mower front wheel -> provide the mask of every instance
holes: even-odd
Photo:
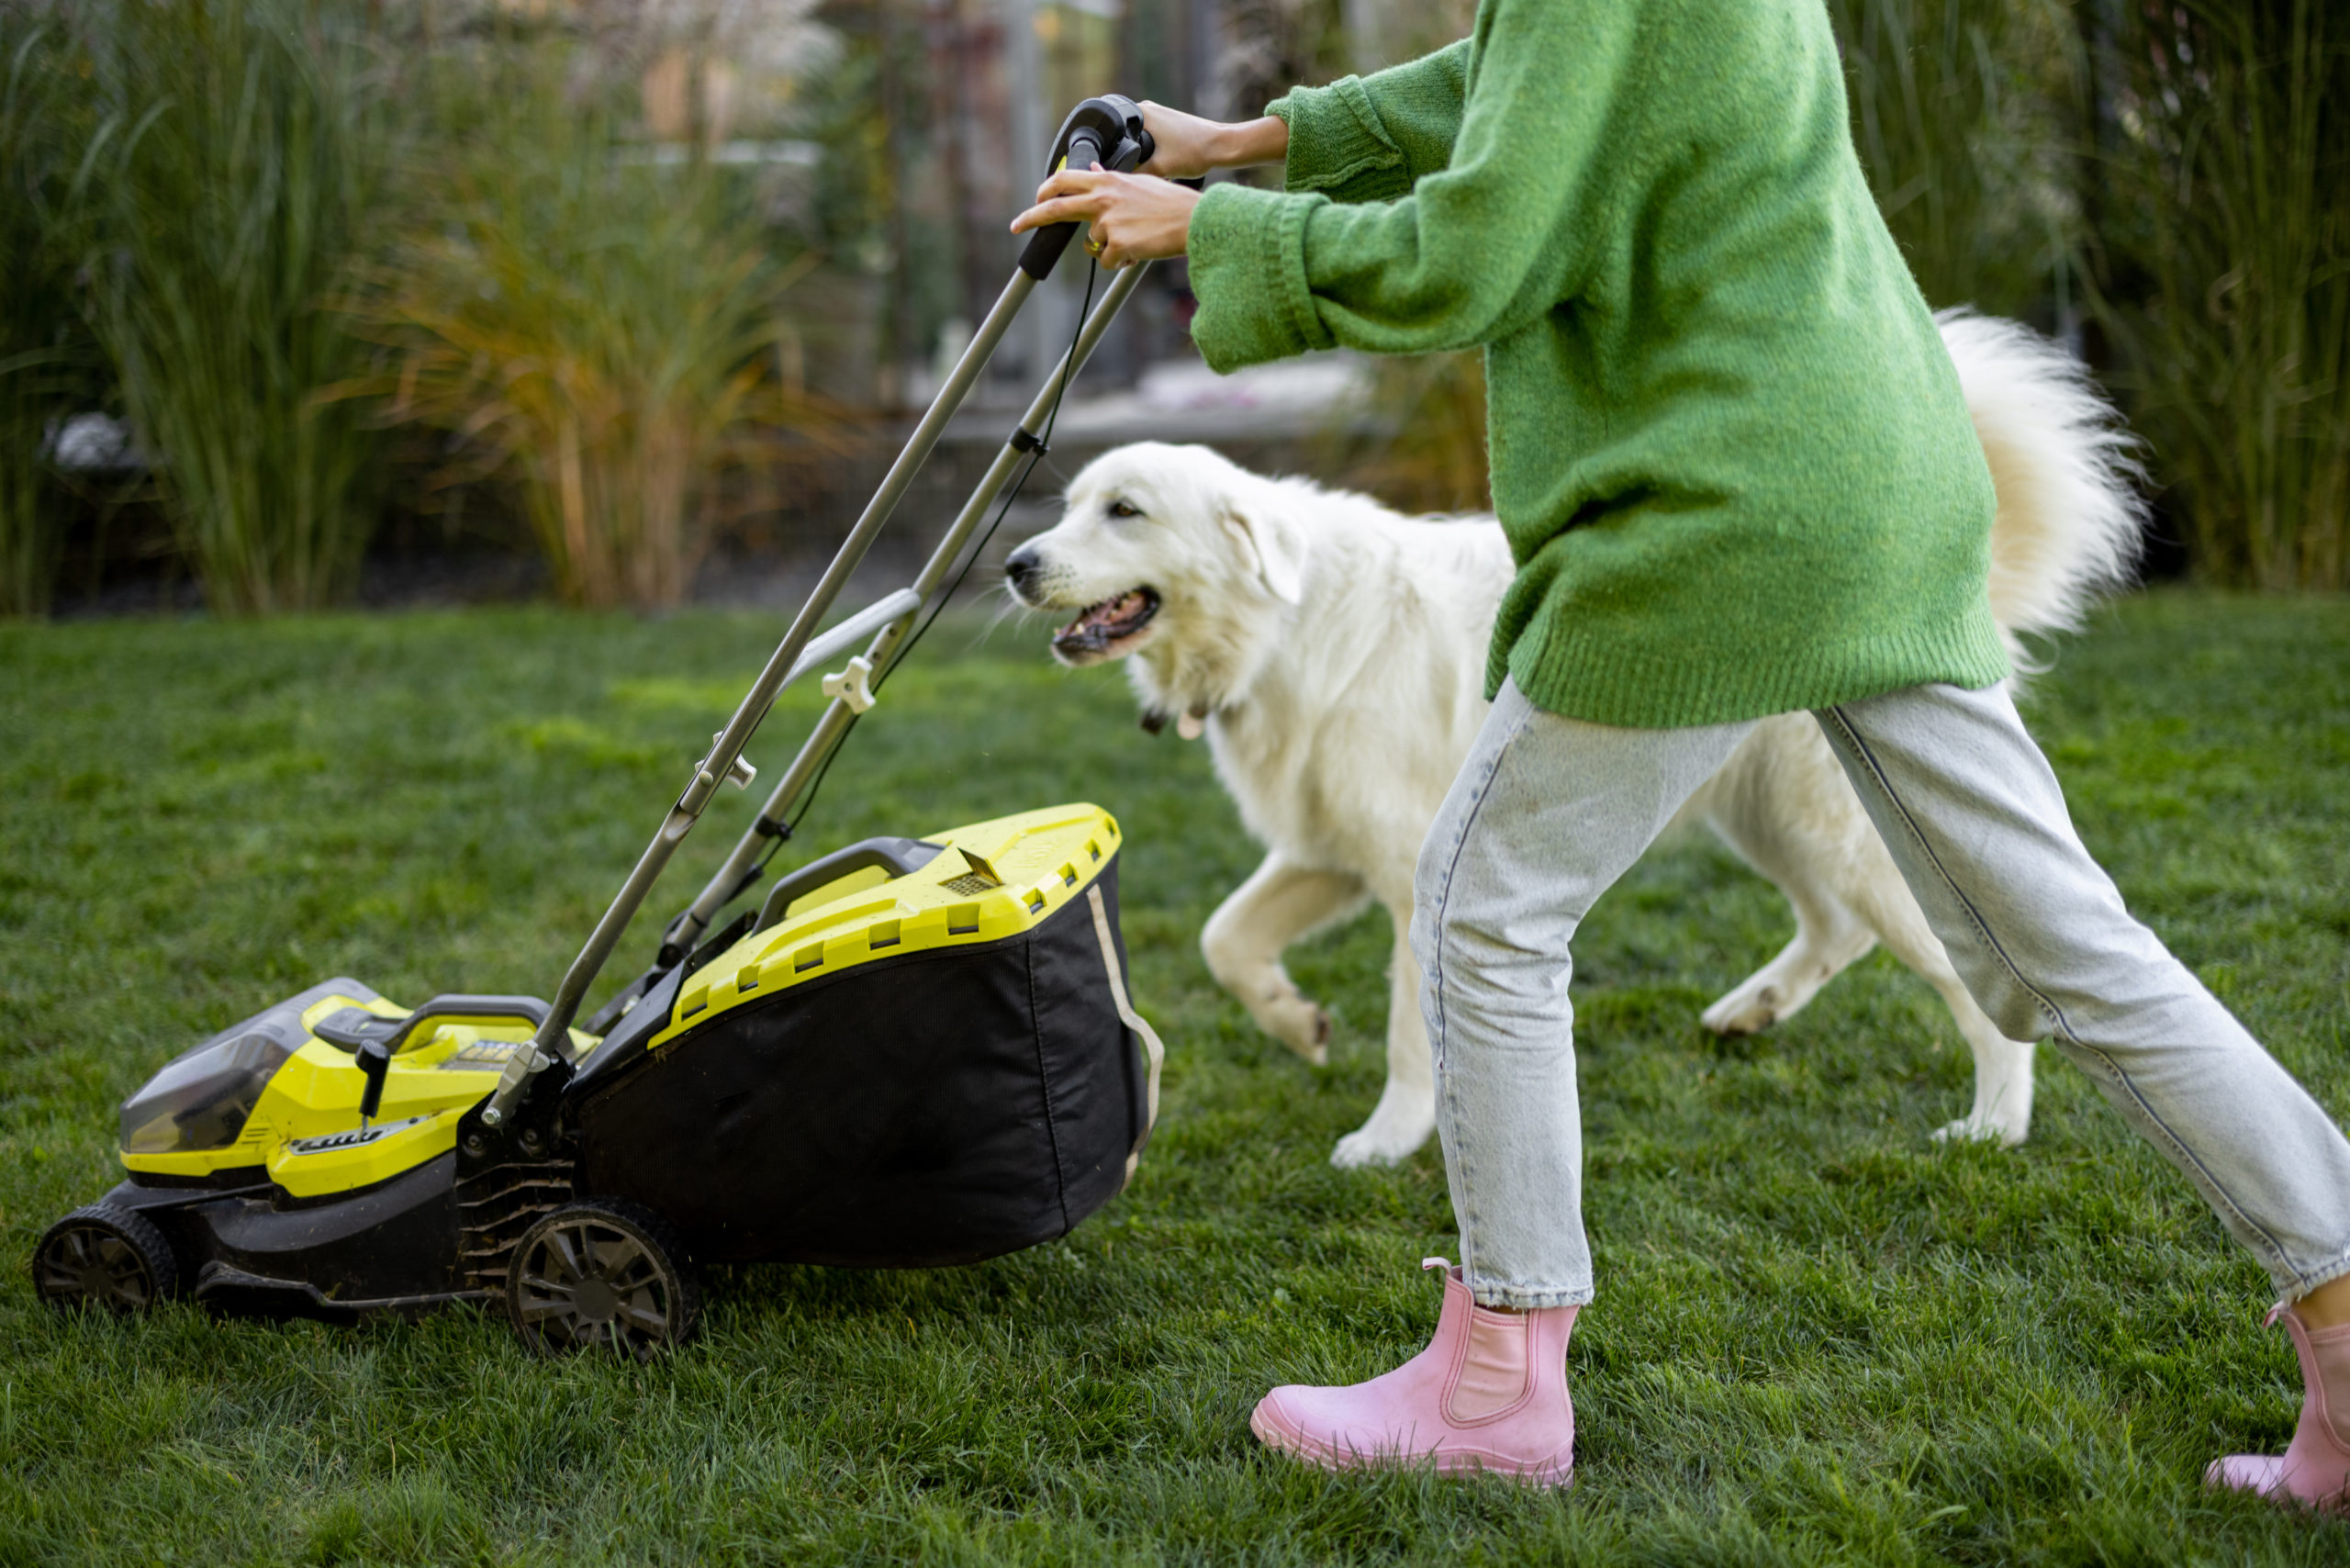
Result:
[[[99,1307],[120,1316],[146,1310],[177,1288],[177,1264],[168,1241],[151,1222],[131,1210],[103,1202],[73,1210],[47,1229],[34,1251],[32,1270],[37,1294],[58,1311]]]
[[[688,1339],[699,1316],[699,1293],[686,1249],[672,1226],[653,1211],[620,1199],[588,1199],[573,1202],[543,1216],[526,1232],[517,1246],[508,1273],[507,1303],[512,1326],[526,1344],[546,1355],[594,1349],[622,1352],[644,1361]]]

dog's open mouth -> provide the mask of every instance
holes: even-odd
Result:
[[[1093,604],[1055,634],[1052,646],[1058,655],[1069,658],[1107,654],[1145,629],[1160,607],[1160,597],[1147,585]]]

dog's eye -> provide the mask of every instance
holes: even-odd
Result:
[[[1107,510],[1109,517],[1121,520],[1134,518],[1142,515],[1138,509],[1124,499],[1117,499],[1111,502]]]

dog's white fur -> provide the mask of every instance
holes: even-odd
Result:
[[[1489,520],[1407,520],[1360,496],[1248,474],[1209,449],[1140,442],[1105,454],[1076,476],[1060,522],[1014,553],[1014,593],[1033,608],[1072,612],[1147,586],[1159,596],[1156,615],[1109,648],[1063,655],[1072,665],[1124,656],[1145,708],[1163,716],[1202,714],[1217,771],[1268,857],[1207,922],[1202,943],[1210,970],[1265,1030],[1315,1064],[1326,1060],[1329,1016],[1291,981],[1280,960],[1290,943],[1376,899],[1394,925],[1386,1088],[1368,1122],[1337,1144],[1335,1164],[1393,1162],[1416,1149],[1433,1128],[1432,1072],[1407,931],[1417,848],[1486,711],[1482,685],[1489,631],[1513,566],[1500,529]],[[1790,899],[1798,929],[1783,952],[1702,1014],[1707,1029],[1746,1035],[1788,1016],[1880,940],[1941,993],[1976,1058],[1974,1108],[1936,1135],[2022,1141],[2030,1128],[2033,1044],[2005,1038],[1963,987],[1809,714],[1764,720],[1682,812],[1704,822]],[[1952,312],[1940,321],[1998,489],[1989,595],[2020,669],[2031,668],[2017,637],[2073,628],[2088,601],[2132,572],[2142,522],[2131,443],[2075,360],[2014,323]]]

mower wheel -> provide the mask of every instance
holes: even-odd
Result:
[[[74,1210],[53,1224],[43,1235],[33,1254],[32,1271],[38,1295],[59,1310],[102,1308],[119,1316],[146,1310],[175,1291],[178,1282],[177,1263],[168,1241],[153,1224],[134,1211],[103,1203]]]
[[[540,1218],[518,1242],[508,1271],[507,1304],[513,1327],[524,1342],[545,1355],[590,1349],[610,1350],[645,1360],[688,1338],[699,1316],[699,1291],[683,1241],[662,1216],[640,1205],[615,1199],[588,1199],[573,1202]]]

